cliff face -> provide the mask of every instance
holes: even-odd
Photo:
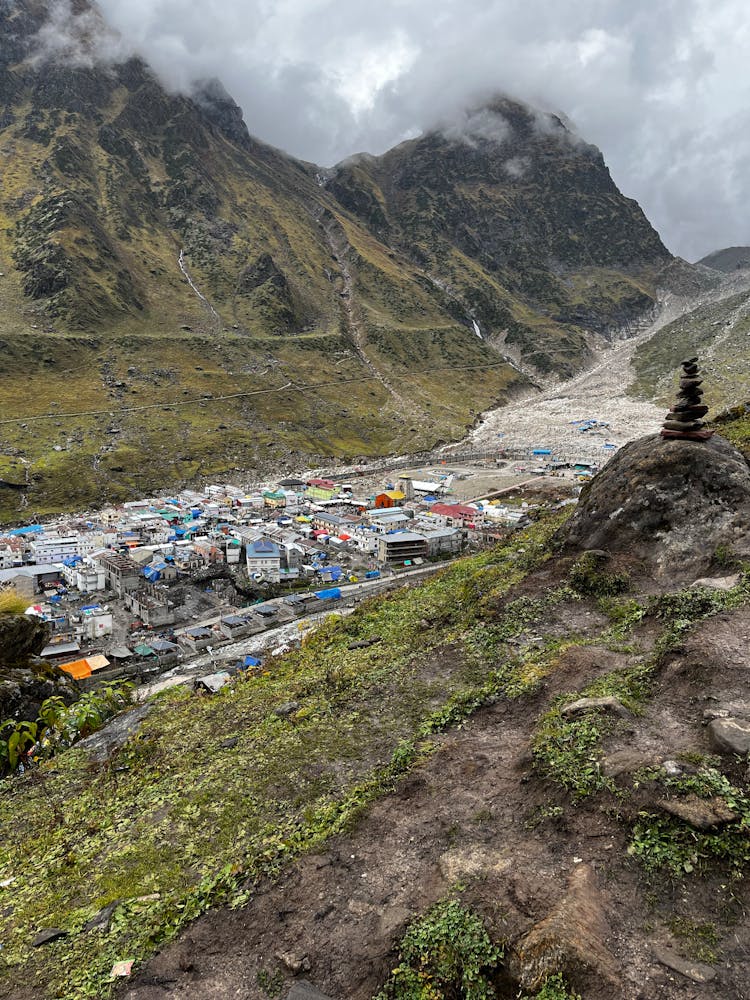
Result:
[[[636,203],[623,197],[612,180],[599,150],[577,138],[556,116],[542,114],[503,98],[468,114],[463,122],[405,143],[380,158],[358,157],[337,167],[327,187],[380,237],[413,257],[434,277],[447,284],[488,334],[502,337],[543,368],[574,366],[586,348],[586,336],[592,332],[606,334],[640,315],[653,303],[654,280],[671,257]]]

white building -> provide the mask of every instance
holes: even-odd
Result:
[[[280,579],[280,552],[277,544],[265,539],[259,539],[248,544],[246,550],[247,570],[251,579],[262,579],[269,582],[279,583]]]
[[[113,614],[101,608],[99,608],[84,612],[82,618],[83,632],[83,636],[91,640],[96,640],[111,635],[113,631]]]
[[[32,541],[30,546],[33,561],[38,565],[56,562],[61,562],[65,559],[79,554],[79,537],[75,535],[43,535]]]
[[[104,569],[98,564],[91,564],[85,563],[74,567],[75,576],[73,585],[82,593],[92,593],[98,591],[102,591],[106,589],[106,575]]]

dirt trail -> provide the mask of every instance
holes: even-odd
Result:
[[[322,216],[318,219],[332,255],[337,265],[343,284],[341,298],[351,343],[358,358],[383,386],[406,415],[411,419],[417,416],[426,419],[426,415],[414,400],[408,401],[402,396],[383,372],[372,360],[366,351],[367,339],[355,306],[355,288],[347,257],[348,246],[345,235],[337,221],[332,217],[327,219]]]
[[[331,840],[326,853],[301,859],[276,886],[263,889],[243,911],[220,911],[196,923],[180,941],[153,960],[139,981],[124,995],[132,1000],[160,1000],[175,996],[205,1000],[235,996],[250,1000],[266,1000],[261,983],[280,966],[276,953],[310,959],[309,976],[337,997],[372,997],[388,974],[390,949],[410,919],[440,898],[460,876],[503,874],[520,861],[504,831],[520,822],[514,800],[520,777],[517,766],[526,745],[526,727],[506,719],[507,706],[495,706],[463,732],[442,738],[442,747],[430,762],[410,775],[394,793],[374,805],[352,836]],[[520,864],[540,869],[557,868],[547,844],[532,836]]]

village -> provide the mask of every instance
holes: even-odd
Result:
[[[569,502],[580,488],[578,480],[592,474],[590,462],[571,466],[555,462],[546,448],[529,454],[530,464],[492,453],[464,461],[456,455],[416,469],[360,469],[343,478],[338,474],[286,478],[249,489],[223,483],[135,500],[90,513],[20,526],[0,535],[0,587],[12,587],[32,602],[29,612],[47,622],[52,638],[41,654],[86,687],[122,679],[146,683],[167,671],[208,662],[223,673],[256,667],[262,662],[248,650],[275,646],[277,634],[287,637],[323,614],[353,606],[365,597],[423,578],[460,554],[491,545],[526,523],[540,505]]]

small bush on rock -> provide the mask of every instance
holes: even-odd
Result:
[[[621,573],[608,572],[606,568],[608,557],[606,553],[592,550],[586,552],[576,561],[571,569],[569,577],[571,586],[580,594],[601,597],[611,597],[622,593],[628,589],[630,581],[629,575],[625,572]]]

